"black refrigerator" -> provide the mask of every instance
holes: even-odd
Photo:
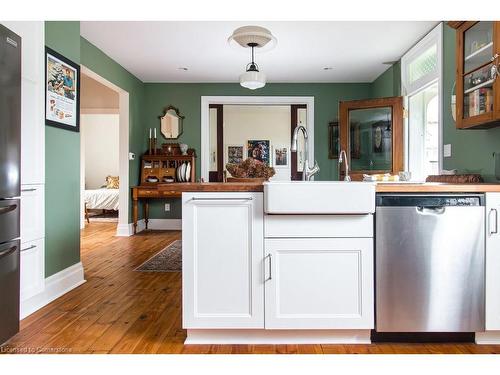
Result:
[[[0,24],[0,345],[19,332],[20,258],[20,170],[21,148],[21,38],[7,28]]]

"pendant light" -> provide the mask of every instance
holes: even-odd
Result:
[[[259,71],[258,65],[254,62],[254,53],[256,48],[262,51],[267,51],[275,47],[278,42],[268,29],[258,26],[244,26],[235,30],[232,35],[228,38],[228,42],[230,45],[239,46],[246,48],[251,48],[251,62],[246,67],[246,72],[240,75],[240,85],[246,88],[253,90],[264,87],[266,83],[266,75]]]
[[[260,72],[258,66],[254,60],[254,49],[257,44],[255,43],[249,43],[249,47],[251,48],[251,55],[252,59],[250,63],[246,66],[246,72],[240,75],[240,86],[253,90],[261,88],[265,86],[266,82],[266,77],[264,73]]]

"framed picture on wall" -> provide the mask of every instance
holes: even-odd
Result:
[[[247,140],[247,157],[251,157],[264,163],[270,166],[270,140]]]
[[[245,156],[244,149],[244,145],[227,145],[226,148],[226,157],[227,163],[235,164],[239,164],[244,161]]]
[[[277,168],[288,168],[289,164],[289,151],[288,147],[274,147],[274,167]]]
[[[329,141],[329,156],[328,154],[329,159],[338,159],[339,155],[339,123],[336,121],[328,123]]]
[[[80,66],[50,48],[45,47],[45,81],[46,85],[45,94],[45,115],[46,125],[52,126],[72,131],[79,132],[80,82]]]

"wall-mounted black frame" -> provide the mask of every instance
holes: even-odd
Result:
[[[46,125],[77,132],[79,132],[80,122],[80,66],[52,49],[45,47],[45,121]],[[68,118],[74,119],[69,122]],[[67,85],[71,82],[71,86]],[[49,65],[49,58],[51,62]]]

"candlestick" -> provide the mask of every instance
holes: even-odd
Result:
[[[149,139],[153,138],[152,137],[152,130],[150,127],[149,132]]]
[[[156,140],[157,137],[157,135],[156,130],[158,129],[154,128],[154,137]]]

